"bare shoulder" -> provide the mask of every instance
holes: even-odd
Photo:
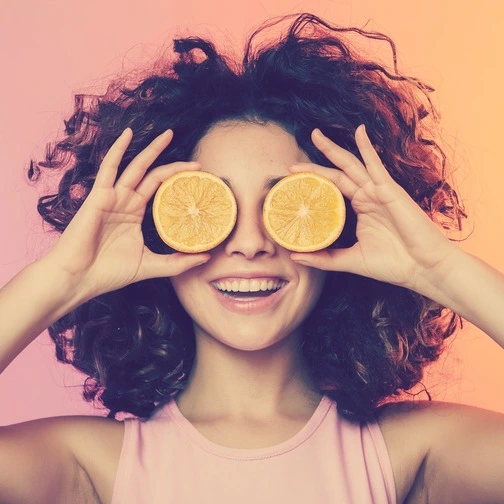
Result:
[[[504,416],[499,413],[465,405],[433,401],[391,403],[379,408],[378,419],[388,449],[396,483],[398,502],[414,503],[435,502],[488,502],[482,499],[482,489],[488,494],[489,502],[501,502],[494,499],[503,497],[499,489],[504,475]]]
[[[123,442],[124,432],[124,423],[116,420],[102,417],[75,416],[73,417],[63,417],[66,441],[80,466],[84,470],[98,495],[102,504],[111,503],[113,490]]]
[[[0,471],[5,476],[0,478],[0,487],[2,498],[6,495],[12,495],[12,502],[73,502],[77,504],[107,504],[111,502],[113,489],[123,442],[124,428],[123,422],[101,417],[83,416],[63,416],[29,421],[0,428]]]

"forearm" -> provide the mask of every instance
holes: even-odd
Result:
[[[458,248],[452,256],[444,273],[425,274],[423,279],[419,281],[421,285],[419,291],[428,297],[451,309],[468,321],[475,325],[495,340],[504,349],[504,275],[480,259]]]
[[[51,265],[49,261],[42,259],[24,268],[0,290],[0,374],[17,355],[43,331],[54,322],[84,301],[78,297],[78,290],[72,288],[70,278]]]

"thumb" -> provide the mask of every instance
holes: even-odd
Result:
[[[138,281],[153,278],[159,278],[176,276],[190,269],[206,263],[211,257],[209,253],[189,254],[177,252],[172,254],[155,254],[146,248],[140,269]]]
[[[360,258],[358,242],[350,248],[338,249],[326,249],[319,251],[307,253],[291,253],[290,258],[297,263],[323,270],[330,271],[336,271],[352,273],[362,275],[364,269]]]

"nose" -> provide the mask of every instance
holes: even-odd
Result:
[[[226,255],[241,255],[248,259],[252,259],[257,256],[270,256],[274,255],[276,249],[276,245],[267,232],[264,226],[262,218],[262,209],[239,207],[236,224],[232,232],[224,243],[224,248]]]

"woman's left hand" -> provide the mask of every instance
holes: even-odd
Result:
[[[312,131],[312,139],[315,145],[338,169],[324,167],[310,163],[296,164],[289,169],[293,172],[312,171],[331,179],[349,201],[357,215],[356,235],[358,240],[352,247],[344,249],[326,249],[316,252],[291,254],[292,259],[306,265],[330,271],[346,271],[415,290],[423,290],[418,286],[425,284],[425,275],[440,281],[449,270],[452,256],[460,251],[444,234],[441,230],[412,199],[405,190],[394,181],[384,166],[361,125],[356,131],[355,139],[365,165],[354,155],[336,144],[316,130]]]

